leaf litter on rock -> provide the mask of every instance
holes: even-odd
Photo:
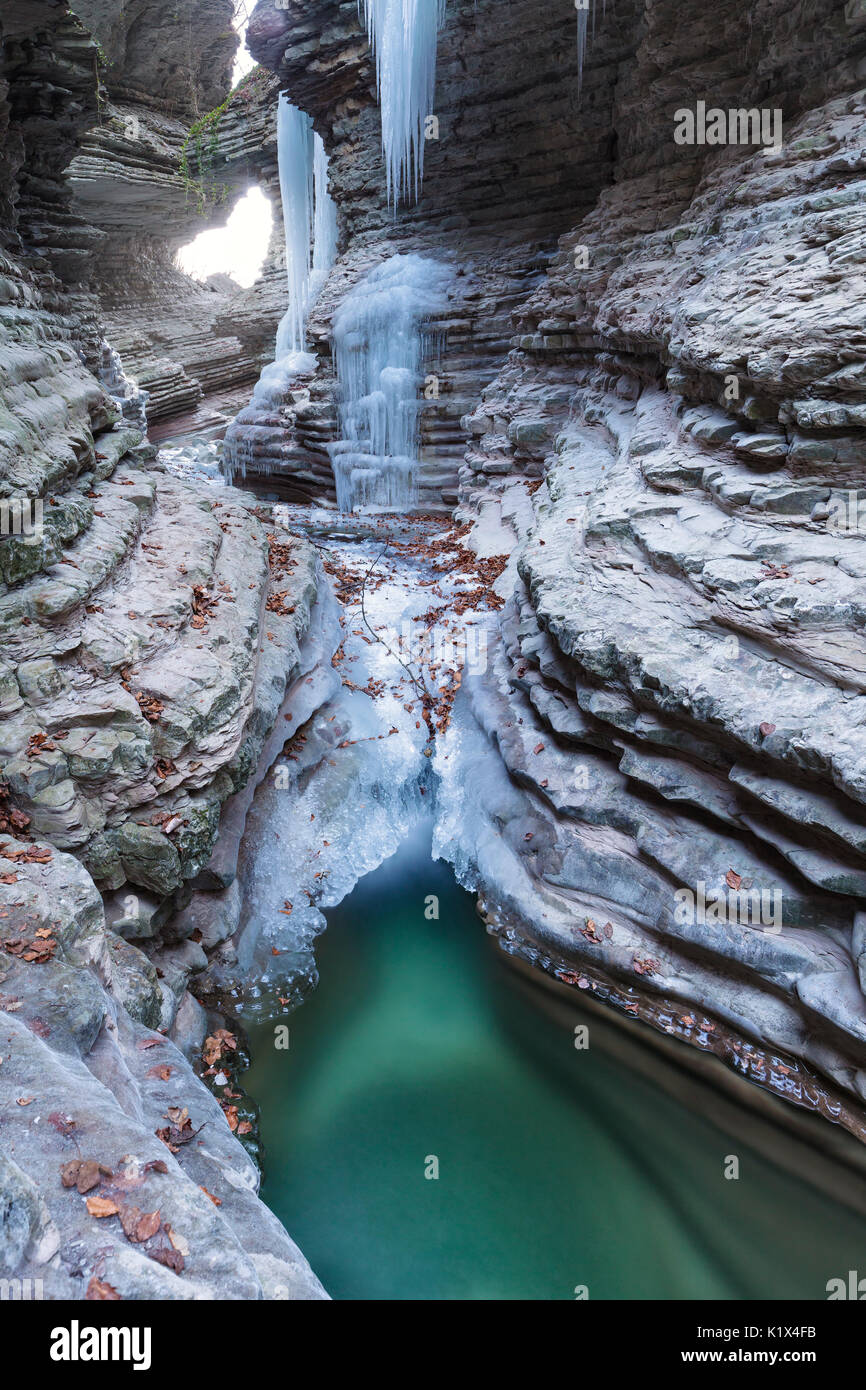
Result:
[[[133,1244],[145,1246],[148,1257],[180,1274],[185,1267],[185,1258],[190,1252],[187,1240],[174,1230],[168,1222],[163,1222],[160,1209],[146,1211],[137,1205],[123,1202],[122,1192],[142,1185],[149,1172],[168,1173],[168,1165],[162,1159],[148,1160],[141,1173],[117,1173],[97,1159],[77,1159],[62,1165],[60,1170],[63,1187],[76,1189],[84,1197],[88,1214],[96,1220],[107,1220],[116,1216],[127,1240]],[[115,1296],[111,1285],[104,1285],[95,1275],[89,1284],[87,1298],[110,1298]],[[166,1246],[152,1246],[148,1244],[161,1233],[171,1242]],[[101,1184],[104,1189],[99,1193],[92,1190]]]

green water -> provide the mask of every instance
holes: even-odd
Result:
[[[468,897],[417,842],[363,881],[330,919],[317,951],[321,979],[317,992],[289,1019],[291,1048],[276,1050],[273,1024],[253,1028],[248,1091],[261,1105],[265,1160],[264,1198],[287,1226],[333,1298],[350,1299],[573,1299],[576,1286],[588,1286],[590,1299],[824,1298],[827,1279],[866,1266],[866,1219],[818,1194],[597,1050],[576,1051],[572,1035],[510,985]],[[725,1155],[739,1154],[740,1178],[724,1179]],[[425,920],[425,897],[439,897],[440,920]],[[439,1179],[424,1177],[430,1156],[438,1158]]]

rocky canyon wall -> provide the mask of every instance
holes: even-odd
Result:
[[[188,0],[170,8],[143,2],[123,8],[84,1],[76,11],[96,42],[95,64],[99,83],[98,107],[68,170],[75,210],[95,231],[101,243],[92,278],[107,335],[131,376],[149,393],[148,416],[153,424],[192,413],[204,398],[228,392],[254,380],[271,349],[280,306],[276,300],[248,295],[226,277],[203,285],[176,268],[175,253],[204,229],[224,223],[237,199],[253,184],[267,185],[268,142],[247,115],[261,93],[254,74],[231,97],[231,72],[238,39],[232,26],[233,0]],[[232,126],[236,106],[244,112],[244,146],[215,171],[213,164],[217,132],[232,146],[224,127]]]
[[[539,16],[523,5],[449,5],[439,47],[436,105],[440,139],[427,143],[424,192],[417,206],[391,212],[384,190],[373,64],[354,6],[311,0],[286,12],[263,0],[250,23],[250,47],[322,131],[340,215],[342,253],[310,322],[323,364],[297,399],[267,422],[274,432],[252,465],[291,495],[327,496],[331,483],[323,440],[333,431],[333,378],[327,358],[332,312],[365,269],[399,250],[438,256],[457,270],[439,366],[443,397],[424,409],[421,505],[454,505],[481,552],[507,544],[513,561],[499,588],[507,602],[487,673],[465,685],[479,752],[493,779],[462,816],[464,835],[444,847],[487,900],[490,921],[510,945],[582,988],[605,989],[625,1007],[722,1056],[766,1086],[862,1131],[866,1019],[861,972],[864,885],[859,504],[863,468],[862,335],[857,306],[863,289],[862,148],[866,19],[858,3],[760,4],[750,10],[614,5],[597,14],[579,96],[573,8],[562,3]],[[776,146],[678,143],[677,112],[707,107],[763,110],[782,125]]]
[[[226,489],[217,498],[169,476],[92,372],[104,328],[95,268],[107,234],[80,216],[67,173],[99,112],[98,45],[63,3],[32,0],[0,7],[1,246],[0,279],[0,1008],[3,1024],[0,1271],[43,1281],[47,1297],[198,1298],[323,1297],[322,1288],[278,1222],[258,1201],[256,1168],[185,1055],[197,1056],[206,1031],[206,1016],[185,987],[203,952],[191,925],[164,938],[159,930],[193,895],[193,881],[207,869],[223,814],[241,825],[261,756],[285,697],[306,675],[319,581],[313,549],[263,525],[247,496]],[[99,1183],[113,1183],[117,1208],[139,1213],[110,1250],[85,1196]],[[127,938],[150,942],[150,958]],[[184,1149],[204,1124],[207,1138]]]
[[[543,285],[516,316],[517,337],[505,368],[467,424],[473,438],[461,479],[463,515],[484,515],[493,506],[520,520],[519,579],[508,606],[496,678],[475,692],[476,711],[514,778],[534,792],[531,848],[511,836],[524,881],[544,896],[547,920],[529,934],[645,994],[648,977],[665,1027],[720,1052],[764,1085],[835,1115],[861,1134],[864,1086],[863,863],[861,545],[857,510],[863,482],[862,329],[858,313],[866,251],[862,213],[864,28],[857,6],[757,7],[746,34],[738,13],[684,16],[679,6],[653,5],[635,65],[624,72],[614,113],[619,153],[615,183],[565,239]],[[785,136],[770,150],[678,146],[673,139],[676,111],[704,99],[709,106],[769,108],[782,116]],[[717,1039],[720,1021],[750,1040],[745,1049]],[[755,912],[758,893],[777,896],[777,918]],[[804,1058],[819,1076],[792,1073],[785,1056]],[[524,478],[542,480],[524,511]],[[700,1000],[708,1019],[676,1004]],[[819,1099],[829,1077],[835,1098]]]
[[[275,105],[285,89],[324,139],[339,225],[338,257],[308,322],[315,367],[237,426],[248,480],[261,491],[334,509],[338,389],[332,359],[335,317],[365,274],[394,255],[423,255],[450,267],[448,304],[430,318],[418,499],[499,575],[483,668],[468,672],[433,757],[437,851],[452,862],[507,951],[726,1062],[758,1084],[863,1136],[866,1131],[866,815],[862,525],[866,375],[863,332],[866,13],[861,0],[761,0],[752,8],[628,0],[598,6],[581,78],[575,7],[567,0],[450,0],[439,42],[434,119],[419,202],[388,206],[373,62],[354,0],[260,0],[248,32],[260,68],[230,96],[230,0],[127,3],[1,0],[0,122],[0,1010],[13,1045],[0,1073],[10,1142],[0,1168],[0,1268],[48,1279],[51,1296],[84,1296],[96,1279],[128,1297],[322,1297],[318,1280],[255,1195],[256,1173],[218,1103],[190,1067],[212,1021],[187,988],[232,941],[241,914],[236,859],[253,790],[283,746],[341,682],[331,662],[338,636],[314,546],[284,532],[246,490],[207,491],[171,476],[95,375],[106,335],[147,390],[159,427],[256,378],[285,305],[285,261],[278,221],[264,276],[248,293],[196,285],[173,266],[175,249],[224,215],[252,180],[278,205]],[[119,1241],[107,1264],[77,1158],[86,1155],[184,1239],[183,1273],[144,1240]],[[777,142],[678,143],[679,114],[701,104],[780,118]]]

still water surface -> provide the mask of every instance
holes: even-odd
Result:
[[[296,1239],[332,1297],[346,1299],[574,1299],[576,1286],[586,1285],[592,1299],[824,1298],[827,1279],[866,1266],[866,1220],[741,1145],[600,1050],[577,1051],[571,1034],[512,988],[467,895],[443,864],[433,864],[423,839],[407,844],[328,915],[328,930],[318,942],[319,988],[289,1020],[290,1051],[274,1049],[274,1023],[254,1026],[247,1090],[260,1104],[265,1157],[263,1196]],[[724,1180],[725,1155],[740,1154],[740,1180]],[[425,920],[424,900],[438,894],[440,920]],[[425,1178],[431,1156],[438,1159],[439,1178]]]

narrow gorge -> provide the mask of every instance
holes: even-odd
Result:
[[[866,3],[862,0],[757,0],[749,7],[668,0],[165,0],[0,0],[0,1283],[4,1297],[86,1300],[834,1298],[866,1237],[866,456]],[[221,270],[203,270],[204,247],[226,247],[236,228]]]

